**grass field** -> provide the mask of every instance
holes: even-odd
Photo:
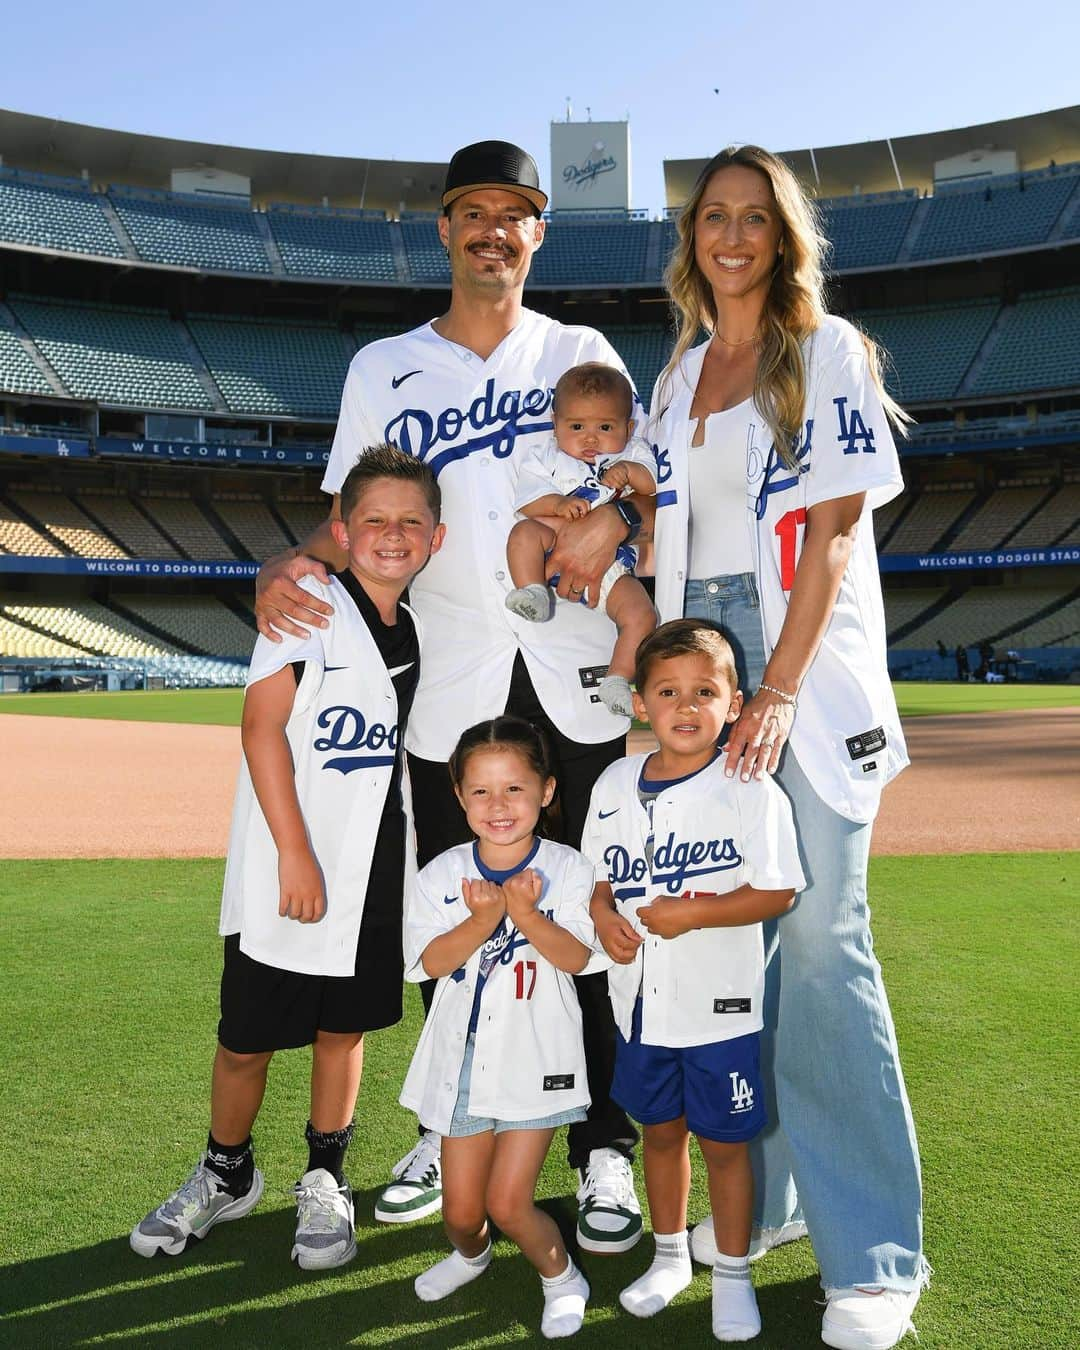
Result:
[[[375,1191],[411,1138],[412,1122],[395,1100],[419,1023],[419,1003],[410,989],[406,1022],[371,1039],[349,1169],[357,1194],[359,1256],[349,1267],[322,1275],[299,1272],[288,1263],[294,1215],[287,1188],[302,1169],[308,1057],[302,1050],[278,1057],[255,1137],[268,1191],[255,1215],[215,1231],[205,1244],[178,1261],[142,1261],[127,1246],[127,1229],[182,1179],[206,1139],[208,1070],[215,1032],[219,949],[215,933],[221,862],[12,862],[0,870],[0,1026],[6,1047],[0,1106],[9,1134],[0,1162],[0,1344],[13,1346],[311,1347],[402,1343],[415,1347],[488,1346],[535,1341],[541,1299],[531,1270],[505,1241],[485,1278],[437,1307],[417,1303],[410,1281],[445,1250],[437,1222],[381,1229],[370,1220]],[[1076,1346],[1074,1203],[1077,1103],[1073,1030],[1080,853],[878,859],[871,864],[877,949],[885,967],[921,1142],[926,1186],[926,1246],[937,1273],[917,1317],[923,1350]],[[707,1273],[654,1322],[636,1323],[617,1306],[617,1291],[649,1263],[649,1239],[624,1258],[586,1259],[594,1293],[580,1347],[710,1345]],[[754,1268],[766,1331],[754,1345],[781,1350],[819,1345],[816,1269],[808,1242],[774,1252]],[[546,1203],[572,1224],[571,1180],[557,1142],[542,1181]],[[692,1217],[708,1208],[698,1179]]]
[[[240,689],[204,689],[177,691],[140,691],[109,693],[0,694],[0,713],[106,718],[122,720],[225,725],[239,725],[243,694]],[[899,683],[894,686],[902,717],[912,717],[939,714],[1080,706],[1080,685],[962,685],[927,683]]]

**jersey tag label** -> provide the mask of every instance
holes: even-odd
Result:
[[[751,998],[716,998],[713,1007],[714,1014],[749,1014],[751,1010]]]
[[[846,744],[851,760],[857,760],[885,749],[886,739],[883,727],[875,728],[846,739]]]
[[[543,1091],[549,1091],[567,1090],[574,1088],[575,1074],[559,1074],[557,1075],[545,1075],[543,1079]]]
[[[877,761],[870,761],[862,765],[862,771],[865,773],[871,772],[877,768]]]
[[[579,679],[584,690],[597,690],[607,671],[606,665],[599,667],[591,667],[579,668]],[[598,693],[592,693],[589,697],[589,702],[595,704],[601,701]]]

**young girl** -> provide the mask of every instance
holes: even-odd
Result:
[[[593,887],[593,868],[578,852],[537,836],[538,820],[556,790],[541,732],[520,718],[503,716],[470,728],[462,736],[448,765],[454,787],[476,839],[437,856],[417,877],[408,908],[405,937],[406,979],[438,979],[438,987],[399,1100],[443,1136],[443,1218],[453,1252],[415,1280],[416,1295],[426,1301],[440,1300],[480,1275],[492,1260],[488,1218],[517,1245],[540,1274],[544,1297],[541,1331],[547,1339],[572,1335],[581,1328],[590,1286],[570,1259],[555,1222],[534,1204],[535,1185],[556,1127],[585,1119],[589,1097],[579,1008],[571,975],[581,972],[590,958],[594,931],[588,909]]]

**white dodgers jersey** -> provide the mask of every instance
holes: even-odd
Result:
[[[429,761],[448,760],[462,730],[504,711],[515,656],[520,647],[541,704],[563,735],[582,743],[600,743],[625,734],[630,722],[609,712],[596,693],[618,635],[607,616],[572,605],[558,605],[550,622],[536,625],[507,611],[504,601],[512,586],[506,561],[506,541],[514,521],[517,477],[524,455],[552,435],[552,389],[565,370],[588,360],[624,367],[609,343],[593,329],[567,326],[525,309],[518,324],[487,360],[439,336],[429,323],[403,335],[374,342],[355,355],[346,378],[338,427],[322,487],[336,494],[363,448],[386,440],[430,465],[439,482],[447,531],[443,547],[411,584],[409,597],[423,620],[426,640],[421,680],[409,717],[408,750]]]

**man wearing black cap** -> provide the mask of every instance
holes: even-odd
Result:
[[[578,845],[593,784],[601,771],[623,754],[629,722],[610,713],[595,693],[616,637],[608,620],[578,604],[557,605],[551,622],[534,625],[506,611],[505,595],[512,586],[505,557],[518,466],[527,450],[552,435],[552,388],[563,371],[589,360],[623,367],[607,340],[593,329],[566,326],[523,307],[522,294],[534,251],[544,242],[546,201],[532,157],[515,145],[491,140],[460,149],[449,163],[438,229],[451,266],[451,301],[446,313],[409,333],[369,344],[355,356],[346,379],[337,431],[322,487],[334,496],[331,518],[339,516],[338,489],[363,448],[387,440],[428,463],[439,479],[447,532],[445,546],[411,585],[411,600],[423,623],[422,669],[408,727],[407,743],[420,865],[470,836],[450,784],[446,763],[462,730],[506,710],[543,725],[552,744],[566,842]],[[570,1128],[570,1163],[580,1171],[579,1243],[591,1252],[625,1252],[640,1238],[641,1220],[628,1161],[637,1133],[609,1096],[615,1035],[604,974],[578,978],[593,1104],[587,1122]],[[301,634],[297,621],[322,624],[327,608],[295,584],[303,575],[344,564],[326,523],[288,555],[269,561],[260,572],[256,610],[261,633]],[[565,524],[551,561],[564,597],[595,596],[617,545],[638,532],[640,517],[621,502]],[[376,1205],[377,1218],[404,1223],[441,1207],[438,1137],[425,1132]]]

